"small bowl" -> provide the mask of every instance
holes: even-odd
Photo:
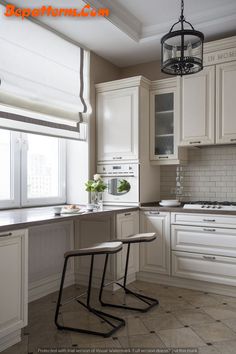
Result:
[[[88,212],[92,212],[94,208],[94,205],[92,204],[87,204],[87,207],[86,208]]]
[[[54,214],[57,215],[61,215],[62,207],[54,207],[53,210],[54,210]]]

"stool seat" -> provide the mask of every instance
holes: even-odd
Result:
[[[156,239],[156,233],[139,233],[141,234],[136,234],[123,239],[117,240],[120,241],[124,244],[136,243],[145,242],[150,242]]]
[[[109,254],[116,253],[122,249],[122,243],[121,241],[117,241],[115,242],[107,242],[96,244],[88,248],[85,248],[73,250],[66,252],[64,255],[65,258],[73,256],[91,255],[100,254]]]

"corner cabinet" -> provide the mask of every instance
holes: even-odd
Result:
[[[216,65],[216,143],[221,144],[236,143],[236,61]]]
[[[151,211],[141,212],[141,232],[155,232],[157,236],[156,240],[152,242],[140,244],[140,271],[161,274],[165,274],[170,275],[170,213],[166,212]]]
[[[113,88],[110,83],[96,85],[97,93],[97,109],[96,120],[97,142],[97,162],[116,161],[137,161],[139,157],[139,143],[138,139],[139,131],[139,89],[138,85],[133,87],[125,87],[129,82],[123,83],[119,80],[113,83]]]
[[[0,351],[1,351],[21,340],[21,328],[27,325],[28,284],[28,234],[27,230],[17,230],[19,231],[4,232],[0,233],[0,315]]]
[[[214,144],[215,118],[215,66],[210,66],[205,68],[200,73],[183,77],[181,81],[181,108],[180,131],[180,146],[192,146]]]
[[[175,78],[171,79],[158,80],[152,83],[150,97],[150,159],[153,164],[178,164],[184,162],[180,160],[187,160],[183,150],[178,148],[179,140],[179,130],[178,132],[179,124],[179,80]]]

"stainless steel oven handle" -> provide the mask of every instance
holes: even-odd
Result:
[[[132,174],[132,175],[127,174],[129,175],[116,175],[110,174],[112,175],[105,174],[101,174],[101,177],[105,178],[106,177],[112,177],[117,178],[117,177],[121,178],[122,177],[127,177],[125,178],[130,177],[134,177],[136,176]]]

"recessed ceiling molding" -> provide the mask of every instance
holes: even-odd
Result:
[[[109,20],[109,21],[132,39],[137,42],[139,42],[141,36],[142,28],[142,24],[135,16],[120,5],[119,5],[113,1],[114,2],[107,0],[83,0],[84,2],[97,9],[100,8],[109,8],[110,10],[110,15],[105,19]]]

